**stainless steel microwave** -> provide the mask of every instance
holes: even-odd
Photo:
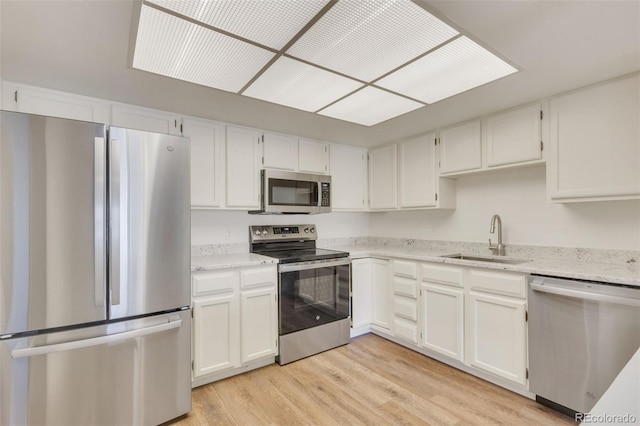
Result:
[[[327,175],[320,175],[268,169],[263,169],[261,173],[261,208],[257,211],[250,211],[250,213],[259,214],[309,214],[326,213],[331,211],[331,177]]]

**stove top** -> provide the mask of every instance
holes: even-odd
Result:
[[[277,258],[281,264],[288,263],[313,261],[348,257],[350,253],[339,251],[317,248],[311,249],[298,249],[270,251],[254,251],[254,253],[260,254],[271,257]]]
[[[289,263],[331,259],[348,257],[350,253],[340,251],[318,248],[316,248],[316,244],[317,234],[315,225],[309,224],[304,225],[286,225],[288,226],[275,225],[249,226],[250,238],[250,248],[251,252],[279,259],[279,263]]]

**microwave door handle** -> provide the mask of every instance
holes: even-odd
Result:
[[[318,180],[314,186],[316,205],[318,207],[322,206],[321,205],[321,192],[320,188],[321,186],[321,182],[319,181]]]

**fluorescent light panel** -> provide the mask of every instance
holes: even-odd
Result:
[[[327,4],[329,0],[306,0],[302,1],[280,0],[216,0],[206,1],[184,0],[149,0],[153,3],[198,21],[223,30],[274,49],[279,50],[283,47]]]
[[[133,67],[159,74],[231,92],[238,92],[273,58],[274,53],[183,20],[143,5],[141,12],[133,63]]]
[[[425,106],[419,103],[374,87],[366,87],[320,111],[319,114],[367,126],[371,126],[416,109]]]
[[[268,68],[243,94],[248,96],[307,111],[313,112],[363,86],[363,84],[356,81],[296,60],[285,57],[281,57]]]
[[[455,36],[458,32],[411,1],[405,0],[385,0],[351,1],[339,1],[287,50],[287,54],[368,82],[394,69]]]
[[[453,41],[420,59],[400,69],[375,83],[376,85],[411,97],[428,103],[433,103],[516,72],[515,68],[468,38],[463,36]]]
[[[284,47],[328,4],[329,0],[145,0],[141,7],[133,64],[135,68],[238,94],[251,81],[255,79],[243,94],[248,96],[310,112],[316,111],[325,116],[370,126],[424,106],[421,102],[432,103],[516,72],[515,68],[447,25],[410,0],[339,0],[284,52]],[[225,34],[212,28],[252,41],[256,45]],[[267,68],[263,69],[275,56],[283,54]],[[159,11],[158,6],[172,12]],[[372,84],[363,88],[363,82]]]

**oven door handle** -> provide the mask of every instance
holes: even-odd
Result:
[[[279,272],[283,273],[299,271],[329,267],[348,265],[351,263],[351,259],[348,257],[338,260],[316,261],[308,262],[285,264],[279,265]]]

